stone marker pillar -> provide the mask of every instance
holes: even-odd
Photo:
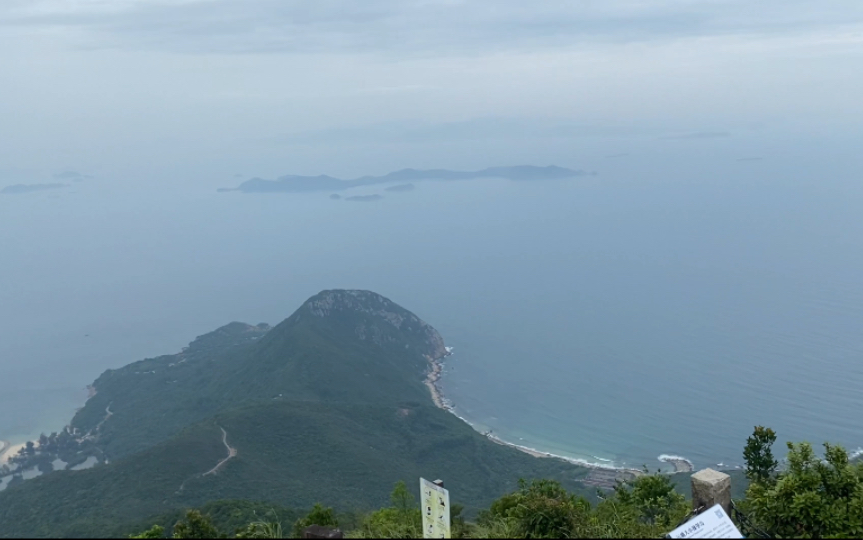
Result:
[[[731,477],[727,474],[708,468],[695,473],[691,477],[692,499],[693,511],[703,506],[702,511],[715,505],[720,504],[728,515],[731,515]]]

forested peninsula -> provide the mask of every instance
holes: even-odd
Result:
[[[477,432],[451,412],[436,383],[449,350],[440,334],[419,317],[375,292],[356,290],[326,290],[310,298],[288,318],[274,326],[234,322],[199,337],[179,353],[141,360],[103,373],[93,383],[90,398],[63,432],[44,436],[23,448],[10,463],[16,480],[0,493],[0,537],[161,537],[190,538],[213,537],[274,538],[300,535],[308,526],[341,527],[352,537],[421,537],[421,517],[411,487],[422,477],[447,479],[455,538],[660,537],[692,515],[687,499],[688,473],[674,475],[597,470],[530,453]],[[735,518],[740,529],[790,537],[863,534],[863,466],[841,448],[829,446],[823,459],[804,443],[790,446],[787,466],[780,467],[770,450],[776,434],[758,426],[744,449],[747,469],[732,476],[732,493],[741,511]],[[20,477],[22,468],[43,472],[29,481]],[[88,461],[92,466],[81,471],[75,467]]]

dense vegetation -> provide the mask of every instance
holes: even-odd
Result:
[[[429,402],[428,391],[422,383],[423,373],[429,367],[425,355],[438,355],[430,339],[441,337],[413,314],[378,295],[361,291],[324,291],[309,300],[290,317],[273,328],[233,323],[197,339],[181,353],[136,362],[120,369],[106,371],[93,383],[97,393],[73,419],[72,426],[82,432],[89,432],[104,419],[108,406],[114,417],[100,428],[99,445],[111,460],[145,449],[176,434],[190,424],[248,404],[277,401],[316,401],[338,403],[391,404],[403,401]],[[336,301],[324,316],[315,315],[319,303],[327,306]],[[398,327],[392,321],[402,321]]]
[[[851,460],[847,451],[841,447],[825,443],[824,456],[818,456],[809,443],[788,443],[788,454],[782,471],[773,456],[771,447],[776,439],[775,433],[768,428],[756,427],[746,446],[747,473],[751,482],[741,506],[751,520],[751,531],[757,534],[781,538],[863,538],[863,462]]]
[[[518,477],[559,479],[567,488],[589,495],[593,492],[578,483],[589,471],[560,461],[535,458],[488,440],[453,415],[433,406],[422,380],[429,365],[426,356],[440,355],[444,344],[436,332],[412,314],[373,293],[326,292],[311,299],[287,320],[270,330],[236,323],[200,338],[179,355],[149,359],[104,373],[94,384],[98,392],[74,418],[77,432],[94,433],[96,444],[110,457],[108,464],[81,471],[57,471],[0,491],[0,536],[77,536],[118,534],[118,524],[129,523],[223,499],[241,499],[303,509],[323,500],[339,509],[370,510],[384,503],[395,481],[422,476],[460,478],[452,493],[466,502],[466,513],[473,515],[495,498],[515,488]],[[203,475],[228,455],[221,433],[238,453],[215,474]]]
[[[756,427],[744,450],[750,484],[745,497],[735,501],[733,519],[745,536],[767,538],[860,538],[863,531],[863,465],[851,462],[845,449],[826,444],[824,457],[817,457],[808,443],[790,444],[786,467],[780,471],[770,449],[776,435],[768,428]],[[465,521],[460,504],[452,507],[453,538],[661,538],[692,516],[690,503],[676,491],[670,476],[657,474],[643,476],[620,484],[596,504],[567,491],[559,482],[546,479],[519,482],[518,488],[494,501],[472,521]],[[331,509],[318,504],[305,516],[290,523],[277,518],[277,511],[260,516],[245,525],[227,529],[216,524],[222,517],[215,515],[211,518],[205,510],[191,510],[171,528],[159,523],[134,538],[161,538],[169,534],[175,538],[197,538],[203,535],[243,538],[299,538],[308,525],[340,527],[349,538],[422,538],[421,514],[410,491],[402,481],[392,491],[390,505],[368,513],[338,515]]]
[[[135,520],[219,499],[246,499],[302,508],[323,500],[340,509],[370,510],[385,502],[394,481],[422,476],[460,479],[452,487],[453,496],[465,502],[471,515],[489,504],[493,498],[515,488],[518,478],[552,478],[587,496],[592,492],[577,483],[588,471],[557,460],[539,459],[491,442],[452,415],[428,405],[412,404],[391,407],[332,405],[309,403],[271,403],[231,411],[185,429],[181,434],[144,452],[88,470],[55,472],[0,493],[0,535],[98,535],[113,522]],[[226,455],[219,427],[224,427],[238,453],[217,475],[200,476]]]
[[[630,483],[623,483],[607,497],[594,506],[584,498],[569,493],[557,482],[548,480],[520,481],[517,489],[495,501],[472,522],[465,520],[460,505],[454,504],[451,512],[453,537],[458,538],[559,538],[564,537],[659,538],[689,513],[688,507],[683,496],[676,493],[667,475],[642,476]],[[339,515],[331,509],[318,504],[306,515],[290,523],[280,520],[275,509],[242,526],[225,529],[217,524],[225,519],[219,516],[210,517],[205,509],[189,511],[170,528],[158,523],[131,538],[163,538],[171,532],[172,538],[201,538],[224,537],[247,538],[300,538],[305,528],[314,525],[343,529],[349,538],[422,538],[422,517],[413,495],[403,482],[398,482],[390,495],[390,505],[364,514],[352,513]]]

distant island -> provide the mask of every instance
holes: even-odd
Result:
[[[50,183],[48,184],[19,184],[7,186],[0,190],[0,194],[21,194],[39,191],[52,190],[69,186],[67,184],[57,183]]]
[[[363,195],[346,197],[344,200],[348,201],[359,202],[372,202],[377,201],[383,199],[383,196],[376,194],[372,194],[370,195]]]
[[[86,179],[92,179],[92,176],[83,174],[76,171],[69,170],[56,174],[54,174],[54,178],[64,180],[70,180],[78,182],[82,181]]]
[[[409,183],[407,184],[400,184],[392,186],[385,188],[385,191],[394,192],[404,192],[413,191],[415,188],[414,184]]]
[[[574,170],[552,165],[544,167],[522,165],[507,167],[492,167],[472,172],[441,169],[424,170],[404,169],[381,176],[365,176],[350,180],[344,180],[326,175],[312,176],[288,175],[272,180],[253,178],[244,182],[235,188],[224,188],[217,190],[221,192],[239,191],[245,193],[299,193],[329,191],[341,191],[353,188],[386,184],[425,181],[469,180],[483,178],[502,178],[517,181],[534,181],[571,178],[593,174],[582,170]],[[406,190],[411,188],[401,188],[393,191]]]

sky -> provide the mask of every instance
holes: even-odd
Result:
[[[346,177],[384,173],[401,167],[474,169],[520,163],[578,167],[592,141],[634,138],[705,141],[762,132],[859,136],[863,113],[863,3],[858,0],[590,0],[361,0],[2,0],[0,14],[0,185],[47,182],[67,170],[130,184],[167,185],[185,181],[224,185],[235,175],[328,174]]]
[[[747,268],[758,276],[792,271],[821,287],[846,286],[856,303],[859,267],[863,98],[863,0],[0,0],[0,189],[17,184],[69,184],[65,189],[0,197],[0,363],[20,394],[0,394],[0,407],[24,403],[28,390],[55,383],[69,394],[38,398],[46,410],[33,412],[32,430],[48,417],[67,421],[86,384],[107,367],[178,349],[194,336],[235,319],[276,323],[312,293],[337,286],[379,289],[414,310],[436,305],[442,321],[478,289],[501,306],[511,305],[503,287],[531,274],[547,275],[545,295],[524,289],[537,314],[569,302],[559,285],[579,294],[573,274],[604,285],[611,302],[644,276],[671,268],[656,253],[692,262],[682,270],[705,276],[718,264],[734,280]],[[345,178],[384,174],[404,167],[468,170],[524,164],[596,171],[565,199],[523,204],[533,194],[515,182],[439,191],[432,204],[388,194],[378,206],[329,201],[305,209],[303,200],[215,193],[249,178],[325,174]],[[462,315],[465,327],[492,326],[523,309],[489,309],[480,304]],[[854,316],[816,319],[845,324],[838,339],[857,345]],[[26,429],[2,424],[0,432],[24,435]],[[535,254],[516,265],[509,262],[519,251]],[[737,260],[729,229],[744,249]],[[836,303],[853,315],[859,305]],[[646,287],[641,308],[654,301]],[[536,241],[551,230],[556,242]],[[416,287],[418,277],[438,286]],[[764,321],[781,327],[781,315]],[[555,211],[546,224],[545,204]]]

